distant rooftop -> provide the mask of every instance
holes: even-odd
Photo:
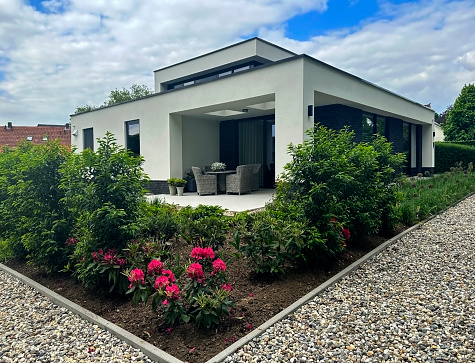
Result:
[[[57,125],[38,124],[37,126],[18,126],[14,125],[10,122],[3,127],[0,127],[0,147],[8,146],[9,147],[15,147],[22,141],[26,140],[35,144],[42,144],[49,140],[54,140],[59,139],[61,145],[70,146],[71,144],[71,132],[69,124]]]

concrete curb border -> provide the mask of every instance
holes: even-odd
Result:
[[[34,289],[57,305],[63,307],[80,316],[91,323],[96,325],[109,332],[133,347],[142,351],[148,357],[156,362],[163,363],[183,363],[183,362],[151,344],[130,333],[124,329],[114,324],[71,301],[65,298],[53,291],[43,286],[31,279],[0,263],[0,269],[16,278]]]
[[[282,311],[236,342],[206,362],[207,363],[215,363],[223,361],[228,356],[232,354],[237,350],[254,339],[276,323],[290,315],[323,291],[327,289],[369,260],[383,251],[407,234],[421,227],[426,222],[424,221],[409,228],[388,240],[362,257],[340,272],[329,279]]]

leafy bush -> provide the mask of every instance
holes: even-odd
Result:
[[[70,156],[71,152],[67,147],[59,145],[59,141],[50,141],[41,145],[33,145],[25,141],[13,150],[5,150],[0,155],[0,217],[1,223],[0,233],[5,242],[9,244],[9,249],[16,257],[27,257],[29,261],[44,267],[49,270],[57,270],[63,267],[67,259],[67,249],[65,242],[70,232],[71,223],[69,213],[62,201],[64,194],[59,187],[61,176],[59,172],[60,167]]]
[[[112,249],[120,251],[125,247],[127,242],[138,235],[141,206],[144,201],[145,187],[148,182],[148,178],[142,170],[143,158],[134,156],[124,148],[119,146],[112,134],[107,133],[104,138],[99,140],[99,147],[97,152],[87,149],[80,153],[72,155],[60,169],[62,176],[61,188],[65,194],[64,200],[75,220],[74,235],[78,240],[72,258],[79,263],[76,266],[76,275],[82,279],[94,283],[97,270],[87,268],[93,262],[92,252],[97,251],[101,248],[105,251]]]
[[[176,237],[179,231],[178,214],[177,207],[174,205],[163,203],[156,199],[150,203],[143,203],[140,221],[140,234],[142,238],[158,241],[165,245],[170,243],[169,242],[172,238]]]
[[[226,235],[229,228],[228,222],[228,218],[223,215],[224,209],[218,206],[210,206],[200,205],[194,209],[189,206],[183,208],[178,212],[180,227],[180,234],[187,243],[197,247],[211,247],[216,250],[221,247],[226,239]]]
[[[463,167],[467,167],[468,163],[475,162],[475,147],[455,143],[443,142],[435,142],[435,173],[443,173],[450,170],[450,168],[461,162]]]
[[[235,248],[238,253],[243,253],[250,266],[254,267],[254,271],[258,273],[275,274],[281,274],[285,272],[285,266],[294,263],[300,258],[305,258],[302,254],[302,250],[304,246],[309,241],[305,241],[305,226],[302,222],[283,220],[277,218],[270,211],[264,211],[251,214],[245,212],[237,214],[234,218],[234,241],[230,242]]]
[[[396,183],[399,177],[396,171],[402,168],[403,154],[393,154],[391,146],[383,137],[378,136],[370,143],[353,143],[354,134],[346,128],[338,132],[317,125],[315,129],[307,131],[308,139],[298,146],[290,145],[288,150],[293,160],[285,166],[274,203],[276,208],[284,215],[305,223],[311,228],[315,228],[323,238],[333,235],[331,219],[336,218],[342,225],[347,226],[353,235],[363,236],[376,232],[383,227],[383,221],[388,223],[393,220],[390,216],[392,210],[389,206],[396,201]],[[340,251],[338,238],[332,244],[333,248],[328,248],[323,252],[333,254]]]

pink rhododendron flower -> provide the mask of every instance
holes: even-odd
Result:
[[[93,256],[94,261],[98,261],[99,257],[98,258],[98,253],[97,252],[93,252],[92,254],[92,258]]]
[[[161,274],[163,270],[163,265],[161,261],[155,259],[151,261],[148,266],[148,273],[149,275],[153,275],[155,276]]]
[[[211,247],[202,248],[200,247],[194,247],[190,255],[193,258],[197,261],[206,258],[210,259],[214,259],[215,258],[215,254]]]
[[[172,283],[176,281],[176,280],[175,276],[171,270],[167,269],[168,270],[163,270],[162,273],[163,275],[167,276],[168,280]]]
[[[116,259],[115,264],[120,265],[122,268],[126,263],[127,262],[126,259]]]
[[[192,249],[190,256],[196,260],[198,260],[197,261],[202,259],[202,248],[200,247],[196,247]]]
[[[71,246],[69,245],[75,245],[78,241],[78,240],[72,237],[68,237],[65,242],[65,245]]]
[[[226,264],[220,259],[216,259],[213,263],[213,268],[215,273],[222,271],[223,273],[226,269]]]
[[[215,258],[215,254],[212,248],[211,247],[207,247],[202,249],[202,257],[204,258],[213,259]]]
[[[351,236],[350,231],[346,228],[342,228],[342,233],[345,239],[348,240],[349,240],[350,236]]]
[[[232,285],[230,284],[225,284],[221,285],[222,289],[226,291],[231,291],[232,289]]]
[[[177,285],[175,284],[171,285],[166,287],[166,293],[167,297],[173,300],[177,300],[180,299],[180,291]]]
[[[168,305],[168,301],[166,298],[163,302],[163,305]]]
[[[161,275],[163,276],[160,276],[156,279],[155,284],[154,286],[155,290],[162,289],[169,285],[170,282],[167,276]]]
[[[204,274],[202,266],[198,263],[192,263],[188,269],[188,277],[195,280],[204,278]]]
[[[252,325],[251,324],[247,324],[246,327],[246,329],[251,330],[252,330]]]
[[[129,290],[133,285],[138,284],[144,284],[144,280],[145,276],[143,271],[140,269],[135,269],[131,271],[129,276],[128,278],[131,283],[129,286]]]

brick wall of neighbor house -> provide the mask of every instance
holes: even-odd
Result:
[[[332,105],[328,105],[315,107],[315,113],[314,120],[324,126],[336,130],[341,130],[346,126],[350,126],[350,129],[355,132],[355,142],[360,142],[362,137],[362,110],[339,104],[334,104]]]
[[[227,169],[235,169],[239,164],[239,146],[238,142],[239,128],[239,122],[236,120],[232,120],[230,121],[222,121],[220,124],[220,161],[226,164]]]
[[[386,120],[388,134],[387,137],[388,141],[392,143],[393,152],[398,153],[403,151],[403,121],[399,119],[395,118],[387,117]]]

